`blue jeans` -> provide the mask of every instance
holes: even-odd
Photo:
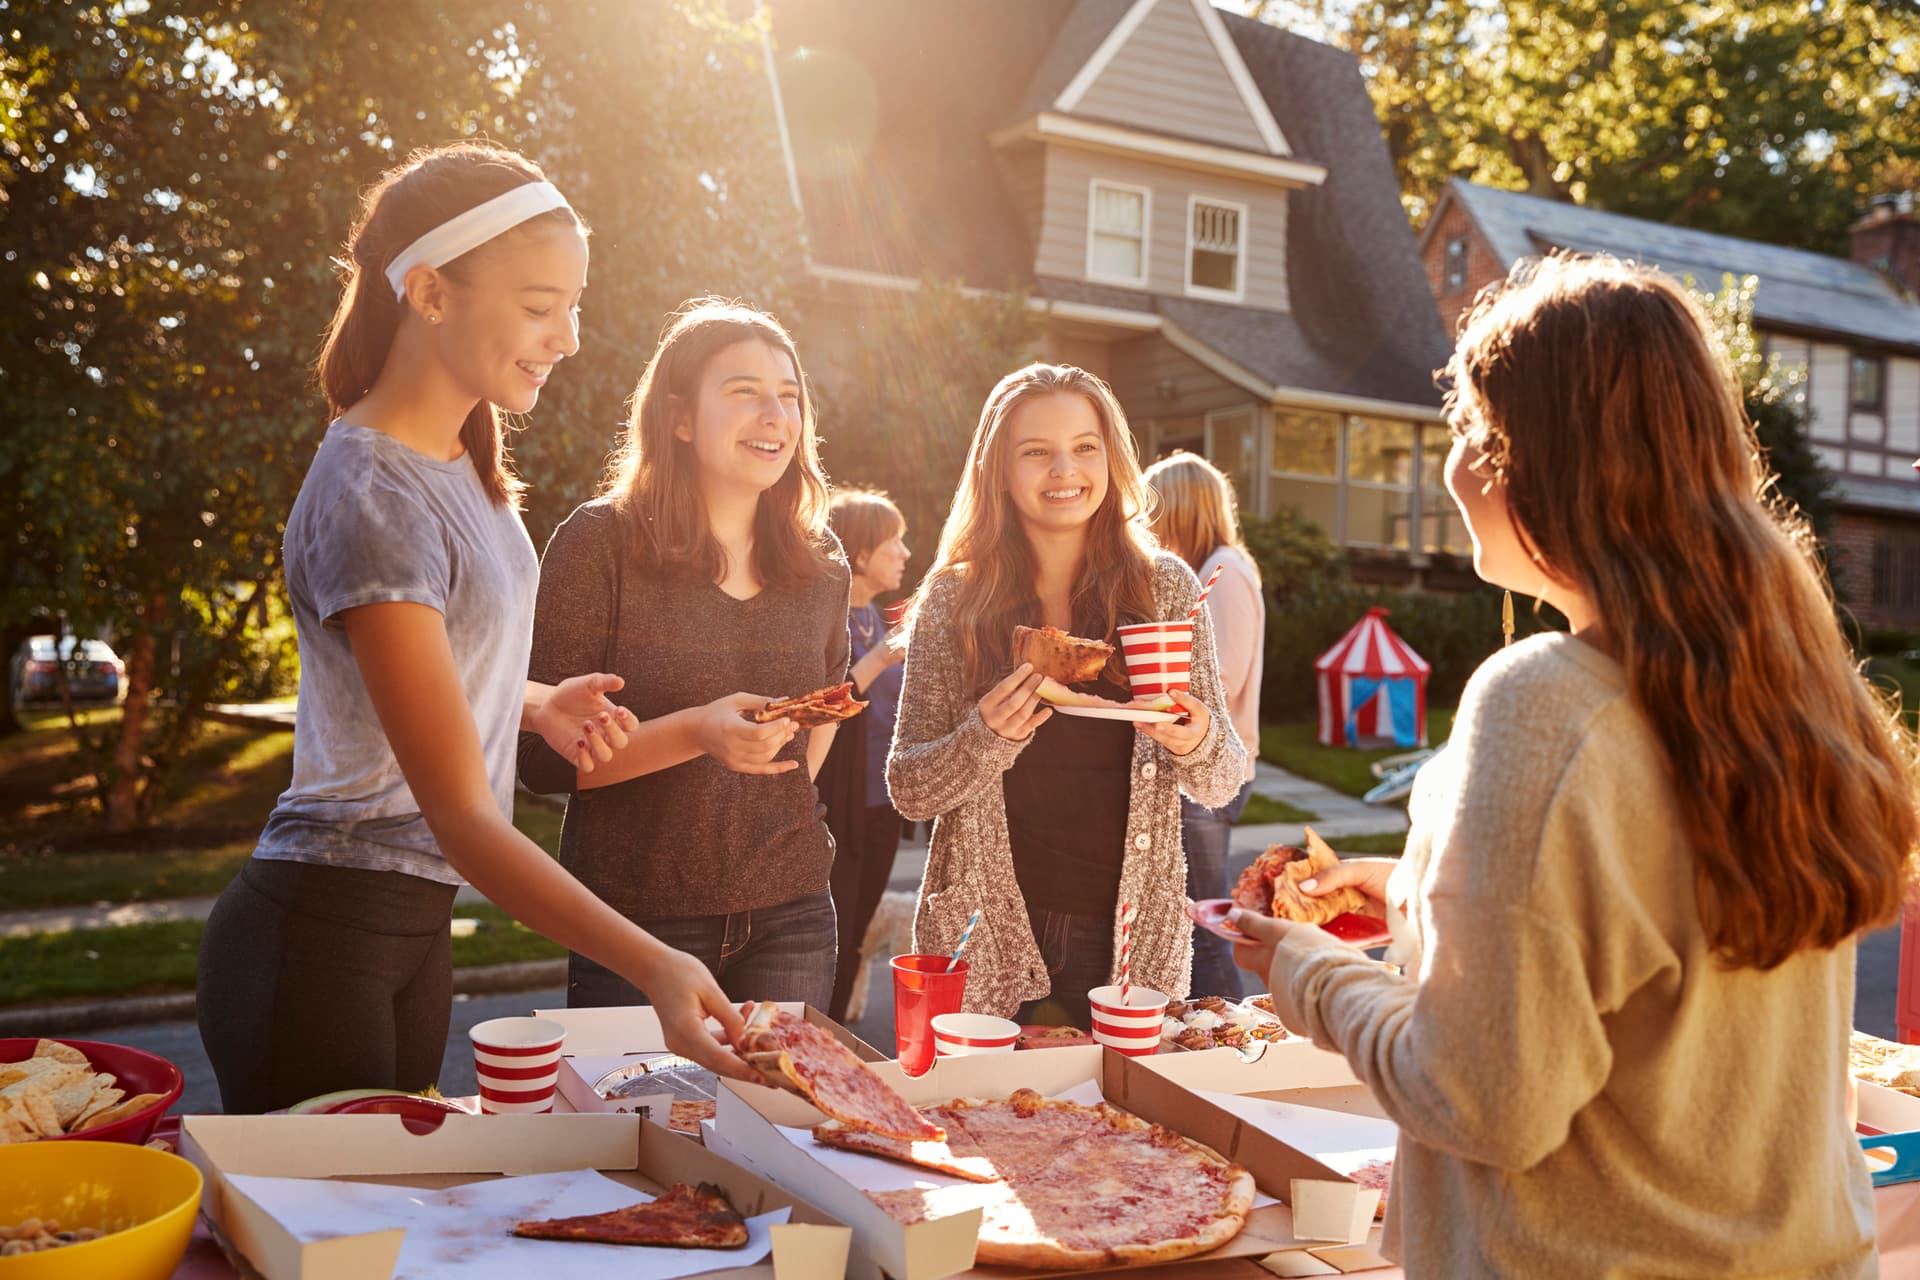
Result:
[[[832,996],[837,946],[836,914],[829,890],[780,904],[722,915],[646,919],[635,922],[661,941],[701,959],[731,1000],[802,1001],[824,1011]],[[569,962],[568,1006],[575,1008],[650,1004],[645,994],[615,973],[576,953]]]
[[[1182,796],[1182,837],[1187,867],[1186,894],[1195,901],[1228,896],[1227,870],[1232,827],[1244,810],[1251,792],[1250,780],[1226,806],[1207,809]],[[1241,973],[1232,962],[1229,942],[1197,926],[1194,931],[1192,995],[1220,995],[1236,999],[1241,992]]]
[[[1079,916],[1028,908],[1029,921],[1049,975],[1051,991],[1046,998],[1021,1004],[1015,1019],[1023,1025],[1071,1025],[1086,1031],[1091,1025],[1088,991],[1109,984],[1113,960],[1113,919],[1109,916]]]

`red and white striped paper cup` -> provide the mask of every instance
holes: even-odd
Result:
[[[1088,994],[1091,1007],[1092,1035],[1096,1042],[1130,1056],[1149,1056],[1156,1052],[1161,1038],[1162,1024],[1170,998],[1165,994],[1138,986],[1132,987],[1127,1004],[1121,1004],[1122,988],[1116,984],[1094,988]]]
[[[552,1110],[559,1071],[564,1028],[552,1020],[529,1017],[504,1017],[476,1024],[468,1033],[474,1049],[481,1110],[485,1114],[543,1113]]]
[[[1013,1051],[1020,1029],[1018,1024],[1007,1019],[988,1015],[965,1013],[947,1013],[935,1016],[930,1022],[934,1033],[936,1056],[964,1056]]]
[[[1137,699],[1161,696],[1173,692],[1189,691],[1194,628],[1192,619],[1123,625],[1117,628],[1132,696]]]

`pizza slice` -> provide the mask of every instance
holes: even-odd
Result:
[[[1299,886],[1338,864],[1337,854],[1310,828],[1305,829],[1307,849],[1276,845],[1264,851],[1242,874],[1231,896],[1237,904],[1278,918],[1319,925],[1345,914],[1367,914],[1369,903],[1364,893],[1349,885],[1322,896],[1307,895]]]
[[[949,1124],[945,1141],[908,1141],[853,1128],[835,1119],[812,1129],[814,1140],[824,1145],[875,1156],[974,1182],[994,1182],[1002,1179],[991,1158],[963,1132]]]
[[[826,1031],[767,1001],[753,1008],[737,1047],[745,1060],[757,1069],[771,1086],[800,1094],[826,1115],[855,1128],[910,1142],[945,1140],[947,1132],[927,1120]]]
[[[1015,661],[1031,663],[1035,671],[1065,686],[1098,680],[1117,651],[1112,644],[1076,637],[1051,626],[1039,627],[1015,626],[1012,654]]]
[[[851,681],[798,696],[770,701],[757,710],[741,712],[743,718],[755,723],[765,723],[784,718],[793,720],[797,727],[806,729],[850,719],[866,708],[867,703],[853,698]]]
[[[520,1237],[551,1240],[692,1248],[738,1248],[748,1243],[749,1233],[744,1220],[717,1185],[702,1183],[696,1186],[679,1182],[655,1200],[604,1213],[574,1217],[515,1223],[512,1234]]]

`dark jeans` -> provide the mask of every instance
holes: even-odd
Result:
[[[836,851],[831,873],[830,886],[838,921],[838,952],[829,1015],[842,1022],[862,961],[861,944],[889,882],[899,843],[902,819],[890,805],[864,806],[853,816],[852,830],[835,829]]]
[[[831,892],[824,890],[778,905],[720,915],[643,919],[635,922],[663,942],[701,959],[731,1000],[800,1001],[824,1010],[831,996],[836,954],[836,921]],[[568,1005],[575,1008],[650,1004],[645,994],[613,972],[575,953],[569,961]]]
[[[1186,893],[1193,901],[1228,897],[1227,871],[1232,827],[1246,807],[1252,789],[1249,781],[1227,805],[1216,809],[1201,806],[1182,795],[1182,837],[1187,867]],[[1194,943],[1191,992],[1195,995],[1218,995],[1236,999],[1241,993],[1241,973],[1232,962],[1229,942],[1197,926],[1193,931]]]
[[[201,1034],[227,1113],[259,1113],[339,1089],[362,1087],[418,1091],[436,1082],[444,1055],[451,1012],[450,920],[455,887],[397,873],[253,858],[231,881],[210,914],[199,953],[197,1013]]]
[[[1072,1025],[1086,1031],[1091,1025],[1088,991],[1108,984],[1112,973],[1113,921],[1111,916],[1077,916],[1028,908],[1029,919],[1053,988],[1046,998],[1022,1004],[1015,1017],[1021,1025]]]

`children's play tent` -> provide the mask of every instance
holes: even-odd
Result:
[[[1404,748],[1427,744],[1426,683],[1432,667],[1386,625],[1387,608],[1374,607],[1316,662],[1319,698],[1318,741],[1328,745],[1358,745],[1363,740],[1389,741]]]

